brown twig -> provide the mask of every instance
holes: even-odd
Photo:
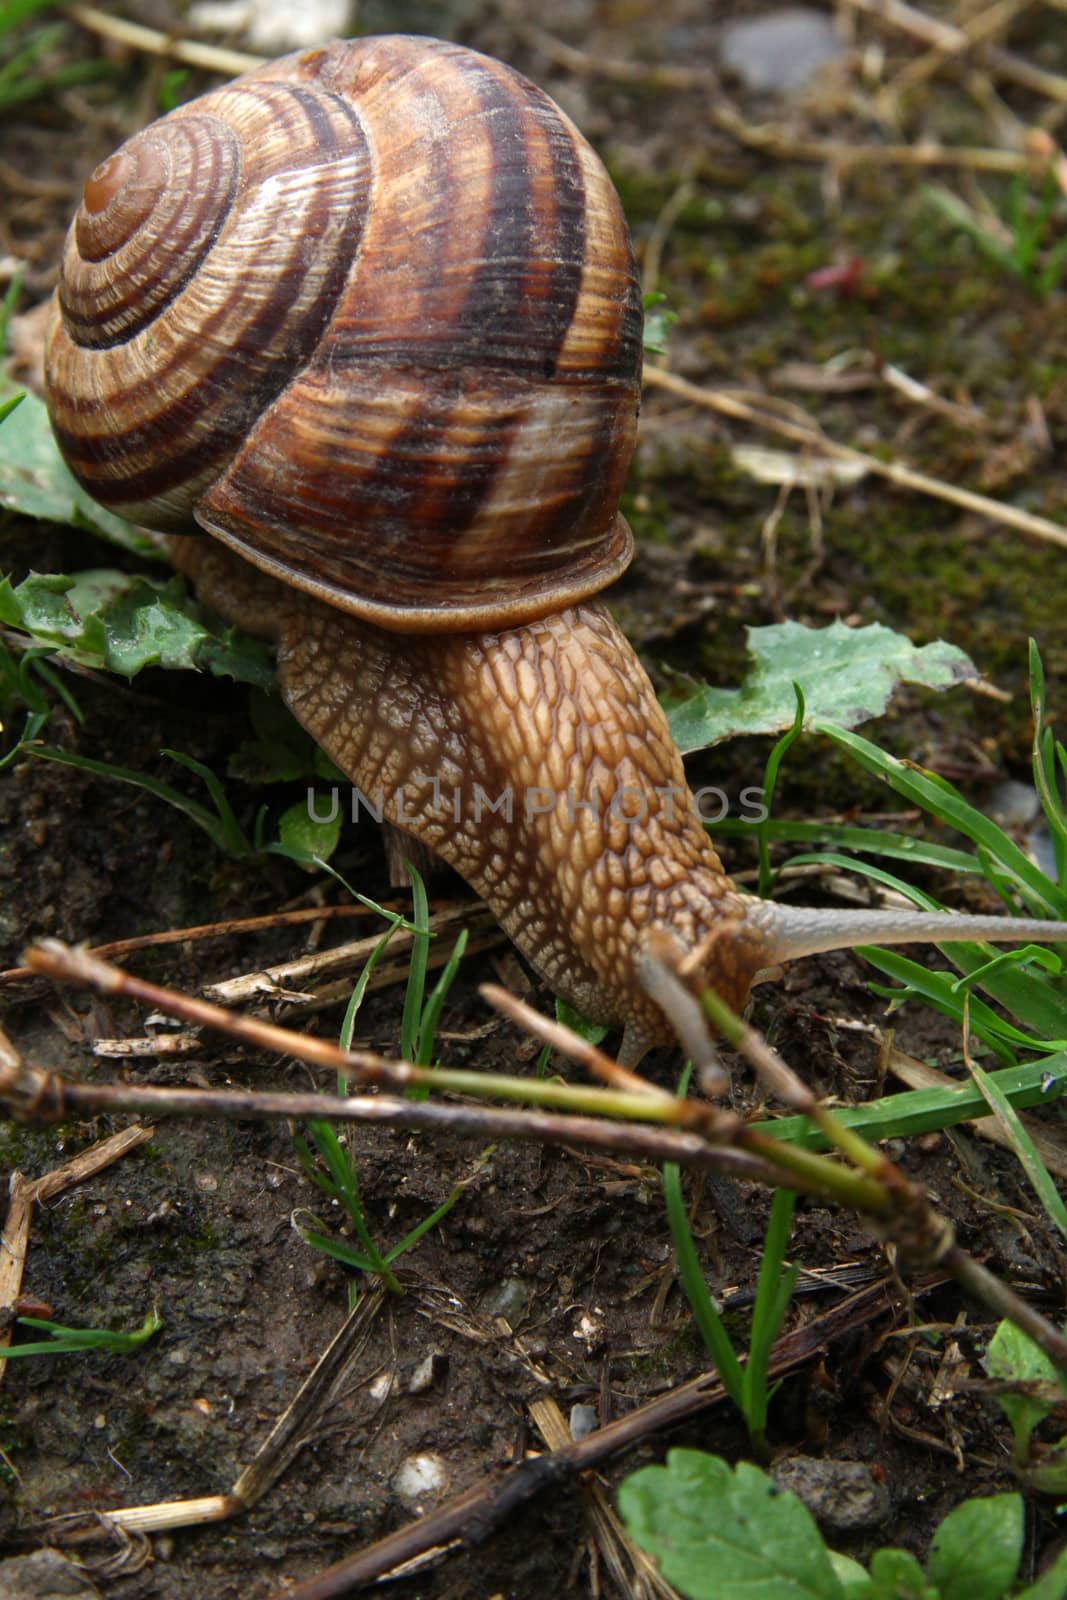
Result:
[[[368,908],[358,903],[331,906],[307,907],[239,919],[227,919],[211,923],[161,931],[87,947],[87,953],[105,960],[124,961],[131,955],[144,950],[184,943],[231,937],[242,934],[310,923],[355,917],[368,917],[375,914]],[[33,970],[25,965],[0,971],[0,987],[8,987],[36,978]]]
[[[245,52],[205,44],[111,16],[94,6],[75,4],[66,7],[66,15],[88,32],[145,53],[162,56],[187,65],[229,76],[239,75],[264,64],[265,58]]]
[[[956,63],[976,47],[974,30],[994,30],[1002,25],[1002,15],[995,7],[970,22],[970,29],[937,20],[901,0],[843,0],[853,9],[905,32],[935,53],[936,67]],[[1055,101],[1067,101],[1067,78],[1045,70],[1001,47],[986,44],[980,48],[980,58],[984,66],[1000,77]],[[1015,9],[1009,0],[1009,10]]]
[[[604,1487],[593,1475],[587,1473],[578,1486],[578,1492],[592,1537],[617,1591],[628,1600],[683,1600],[677,1590],[659,1574],[654,1563],[629,1536]],[[553,1398],[538,1398],[528,1405],[529,1416],[550,1450],[557,1451],[567,1448],[572,1442],[572,1435],[559,1406]]]
[[[698,90],[706,93],[718,88],[718,75],[709,69],[635,61],[631,59],[594,55],[568,44],[560,38],[528,20],[525,11],[512,0],[500,0],[501,9],[519,36],[549,60],[578,76],[600,76],[616,82],[685,91]]]
[[[664,390],[710,411],[749,423],[802,444],[817,453],[853,463],[901,487],[948,502],[998,523],[1067,548],[1067,528],[1031,513],[921,473],[895,461],[885,461],[827,438],[814,422],[804,425],[770,408],[757,407],[727,391],[703,388],[660,368],[645,368],[644,381],[647,386]]]
[[[862,143],[806,138],[786,124],[751,124],[732,106],[722,103],[707,107],[707,115],[714,126],[744,147],[779,159],[825,165],[843,173],[863,167],[948,168],[1011,174],[1032,172],[1039,163],[1035,153],[978,146],[950,146],[928,138],[907,144]]]
[[[585,1145],[610,1152],[635,1155],[649,1162],[669,1161],[729,1173],[738,1178],[777,1186],[783,1176],[763,1159],[727,1146],[713,1145],[696,1134],[635,1123],[616,1123],[594,1117],[532,1110],[514,1110],[378,1095],[341,1098],[311,1093],[245,1092],[73,1083],[43,1071],[26,1067],[17,1076],[0,1071],[0,1097],[16,1114],[32,1120],[62,1120],[65,1116],[133,1111],[156,1117],[193,1116],[244,1119],[251,1117],[309,1120],[319,1119],[468,1135],[484,1141],[509,1138],[555,1146]],[[797,1181],[804,1192],[820,1192],[817,1187]]]

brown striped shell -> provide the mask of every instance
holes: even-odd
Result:
[[[510,68],[466,49],[426,38],[385,35],[282,59],[175,111],[136,136],[93,173],[67,241],[46,357],[47,398],[57,440],[76,477],[95,498],[134,521],[165,531],[208,530],[258,566],[344,609],[395,628],[425,631],[505,626],[545,614],[606,586],[630,560],[631,537],[617,506],[635,435],[641,360],[641,303],[628,232],[611,180],[578,131],[543,93]]]

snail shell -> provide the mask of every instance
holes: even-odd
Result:
[[[633,541],[617,505],[635,439],[641,364],[641,299],[627,228],[611,181],[583,137],[542,92],[510,68],[463,48],[424,38],[387,35],[284,58],[175,111],[136,136],[93,172],[67,240],[45,362],[49,405],[58,444],[85,490],[125,517],[165,532],[209,531],[260,568],[341,608],[394,629],[429,632],[511,625],[554,611],[607,585],[629,562]]]

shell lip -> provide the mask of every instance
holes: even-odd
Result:
[[[194,514],[201,527],[244,559],[291,588],[296,587],[327,604],[392,631],[420,634],[497,631],[527,623],[560,611],[601,591],[617,579],[630,564],[635,546],[632,533],[623,515],[616,514],[603,536],[585,550],[565,561],[565,572],[548,581],[543,574],[522,582],[511,576],[502,577],[497,588],[473,582],[451,596],[440,587],[428,599],[423,591],[409,599],[364,595],[316,578],[312,572],[298,571],[252,544],[225,522],[207,517],[199,510]]]

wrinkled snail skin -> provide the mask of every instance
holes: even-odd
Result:
[[[178,537],[169,541],[173,558],[209,605],[277,639],[279,689],[293,713],[372,806],[434,851],[470,883],[553,990],[593,1020],[627,1027],[625,1053],[632,1061],[671,1036],[663,1015],[645,995],[636,975],[644,934],[651,927],[667,928],[685,950],[726,928],[715,980],[725,997],[740,1007],[765,956],[763,938],[743,938],[744,898],[733,889],[701,822],[661,708],[638,658],[603,604],[592,600],[516,628],[492,633],[413,637],[388,632],[271,581],[215,546]]]
[[[277,642],[280,690],[295,714],[373,806],[460,871],[554,990],[596,1021],[625,1026],[621,1058],[630,1065],[672,1032],[640,981],[651,933],[664,930],[690,959],[691,975],[740,1009],[753,983],[796,955],[882,940],[1067,938],[1067,923],[783,908],[738,893],[705,833],[662,712],[639,661],[597,596],[629,562],[633,542],[617,505],[637,432],[642,301],[619,198],[594,153],[550,99],[507,66],[434,39],[388,35],[286,58],[172,113],[134,138],[92,174],[67,242],[46,351],[46,391],[57,442],[82,485],[103,504],[162,533],[206,605]]]

